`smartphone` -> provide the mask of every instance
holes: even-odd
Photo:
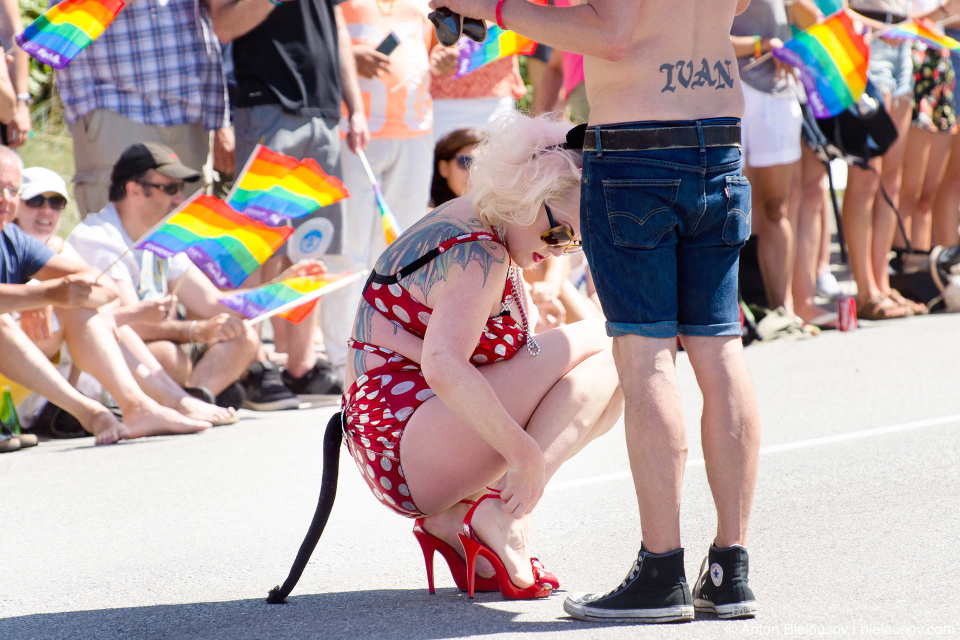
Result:
[[[398,36],[393,32],[387,35],[382,42],[377,46],[376,51],[388,56],[393,52],[400,43]]]

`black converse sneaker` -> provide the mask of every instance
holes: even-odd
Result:
[[[642,547],[630,572],[619,586],[606,594],[590,594],[568,597],[564,603],[564,610],[573,617],[583,620],[596,621],[654,623],[690,621],[694,619],[694,608],[685,576],[682,548],[665,554],[652,554]]]
[[[343,383],[334,372],[330,364],[324,361],[318,360],[312,368],[299,378],[293,378],[285,368],[281,373],[281,377],[284,384],[290,391],[298,396],[299,400],[306,402],[326,402],[339,401],[343,393]]]
[[[280,372],[272,362],[267,361],[253,363],[248,366],[246,375],[242,380],[244,394],[243,407],[249,409],[257,411],[273,411],[295,409],[299,407],[300,401],[282,382]]]
[[[697,611],[714,612],[720,618],[753,618],[758,610],[754,595],[748,584],[748,554],[745,548],[739,545],[721,549],[711,544],[708,555],[703,561],[698,579],[693,589],[694,605]]]

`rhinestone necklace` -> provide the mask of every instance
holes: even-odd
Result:
[[[521,319],[521,324],[525,335],[527,350],[533,357],[540,354],[540,346],[535,339],[530,330],[525,305],[525,297],[520,268],[513,264],[511,260],[508,274],[508,278],[512,286],[513,293],[506,296],[502,304],[502,312],[509,312],[511,303],[515,300]],[[506,247],[505,236],[505,231],[502,225],[493,226],[494,233]]]

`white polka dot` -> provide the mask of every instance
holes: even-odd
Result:
[[[502,356],[506,355],[506,349],[505,345],[501,344],[497,344],[494,349],[494,352]]]
[[[435,392],[432,391],[432,389],[423,389],[416,394],[416,399],[422,402],[427,400],[432,397],[435,396]]]
[[[371,479],[375,477],[375,473],[373,469],[370,465],[366,465],[366,471],[368,475]]]
[[[398,297],[402,296],[402,288],[397,284],[392,284],[388,286],[388,289],[393,296]]]
[[[384,436],[381,436],[377,438],[377,441],[386,444],[388,443],[388,439]],[[389,446],[391,445],[386,445]]]
[[[396,395],[400,395],[406,393],[412,389],[416,384],[412,381],[406,381],[397,384],[390,390],[391,394]]]
[[[379,390],[373,390],[367,395],[367,399],[373,400],[374,399],[379,395]],[[362,407],[365,408],[367,407]]]
[[[398,471],[401,478],[405,477],[405,475],[404,471],[402,467],[398,467]]]
[[[398,305],[394,305],[392,308],[393,313],[404,323],[410,323],[410,317],[408,313],[404,309]]]
[[[366,449],[366,455],[369,460],[372,461],[376,458],[374,452],[368,449],[367,451]]]
[[[384,497],[384,498],[393,505],[396,506],[396,502],[394,498],[388,494],[387,493]]]
[[[401,483],[398,487],[398,492],[404,496],[409,497],[410,493],[408,488],[406,484]]]
[[[377,426],[376,429],[380,432],[384,432],[388,430],[390,428],[389,427],[385,425],[383,426]]]
[[[382,476],[379,481],[382,487],[388,491],[392,489],[392,482],[386,476]]]
[[[381,457],[380,462],[381,467],[385,471],[390,471],[392,468],[392,463],[390,459],[385,457]]]
[[[413,407],[405,407],[396,412],[397,419],[402,421],[408,418],[414,411]]]
[[[368,376],[365,374],[357,378],[356,383],[359,387],[365,384],[369,380]]]
[[[382,494],[375,488],[373,488],[373,491],[378,500],[383,500],[384,498]]]
[[[392,380],[392,376],[387,374],[383,374],[385,375],[380,376],[380,380],[381,386],[385,386],[389,384]]]
[[[488,359],[485,355],[479,354],[478,354],[473,357],[473,361],[480,364],[485,363],[489,360]]]
[[[361,424],[365,424],[370,421],[369,420],[369,416],[365,414],[359,416],[359,421]]]
[[[388,310],[386,304],[384,304],[380,298],[375,298],[375,304],[376,308],[385,314]]]
[[[505,343],[506,341],[510,346],[514,345],[514,339],[512,335],[508,334],[504,336]]]
[[[382,286],[381,284],[377,283],[373,283],[372,282],[371,287],[373,290],[379,290]]]
[[[365,437],[361,437],[360,440],[364,448],[369,448],[370,444],[370,440],[369,439]]]
[[[401,503],[402,507],[409,510],[410,511],[416,511],[416,508],[414,504],[408,501],[405,501]]]
[[[370,422],[371,427],[372,426],[376,426],[380,424],[380,421],[378,420],[374,420]]]
[[[419,312],[418,314],[418,318],[424,325],[428,324],[431,316],[431,314],[426,312]]]
[[[416,370],[419,368],[415,365],[407,365],[402,368],[402,370],[407,371],[411,371]]]

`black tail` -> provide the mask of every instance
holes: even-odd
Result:
[[[327,424],[323,441],[323,466],[320,496],[315,514],[287,578],[283,584],[270,590],[267,600],[268,604],[282,604],[298,582],[322,534],[330,514],[336,495],[339,465],[340,447],[343,435],[342,426],[343,413],[336,413]]]

